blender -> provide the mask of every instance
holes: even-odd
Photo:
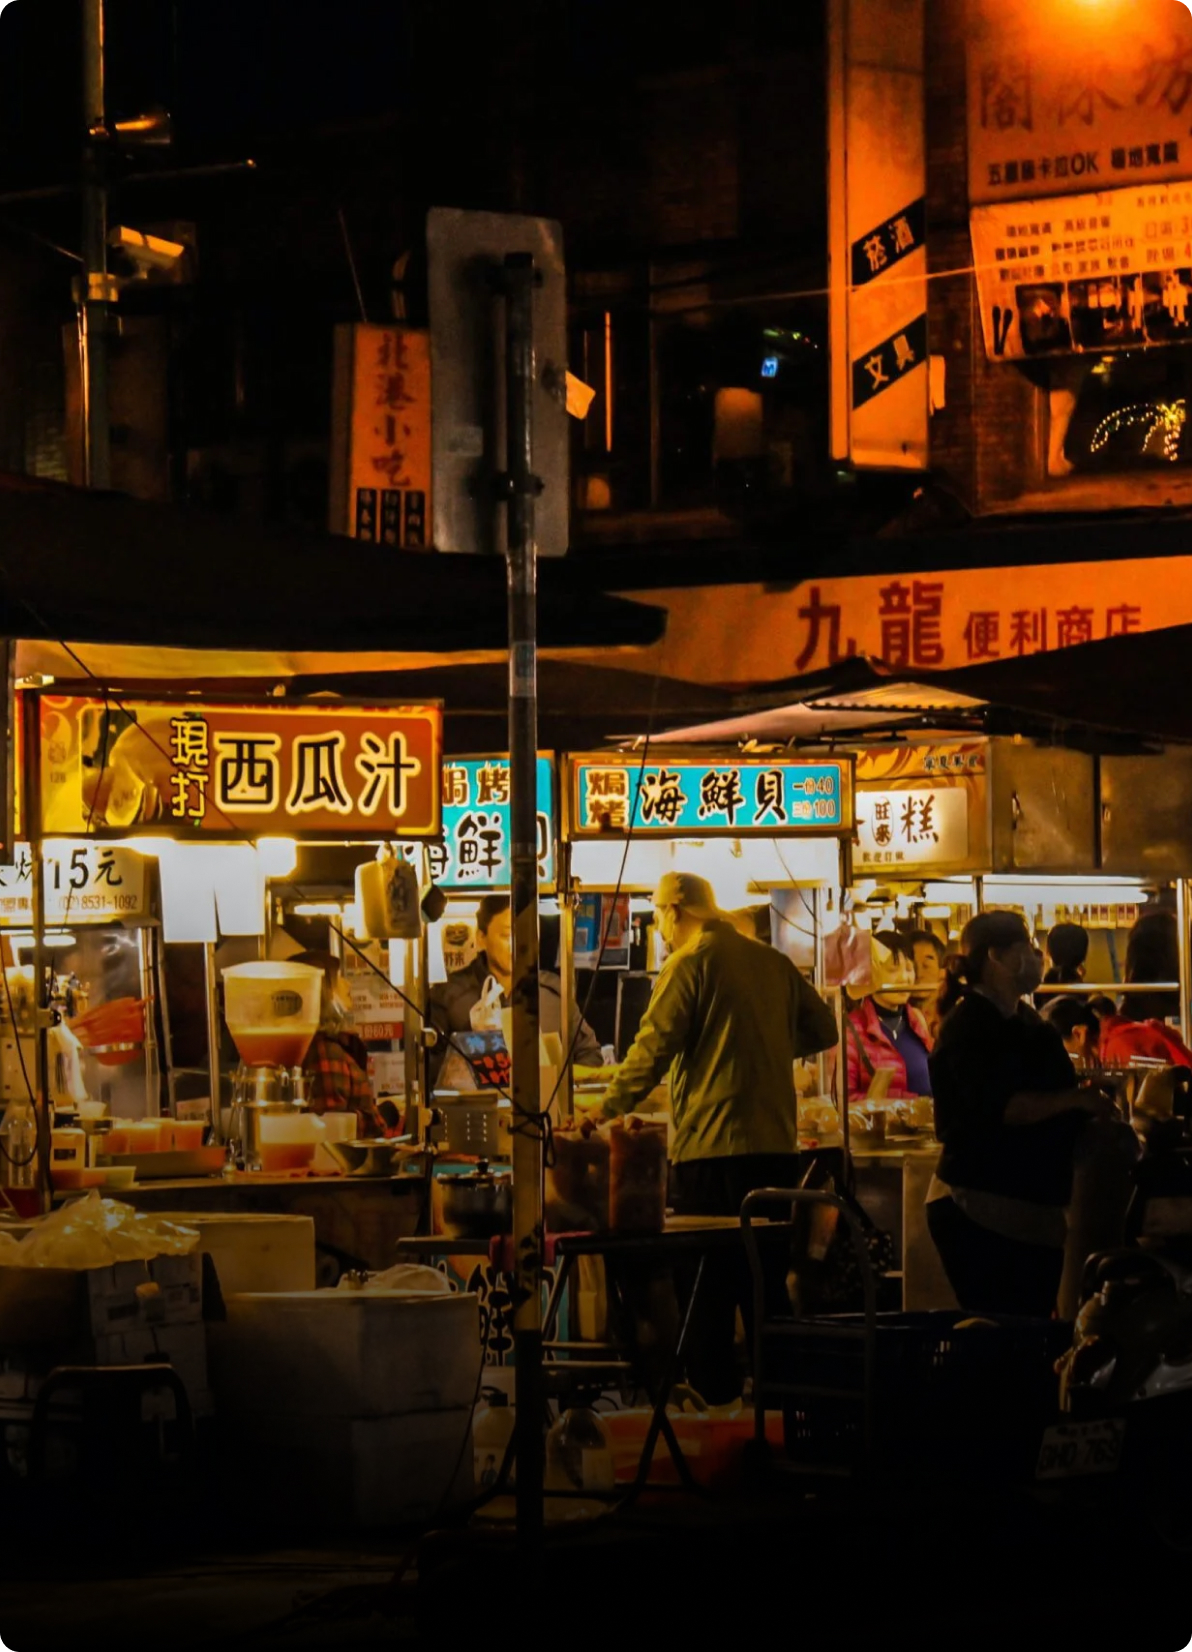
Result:
[[[224,968],[225,1020],[241,1059],[234,1075],[230,1126],[228,1133],[228,1167],[255,1171],[262,1168],[262,1118],[304,1112],[306,1103],[302,1064],[320,1020],[322,972],[313,966],[286,962],[251,962]]]

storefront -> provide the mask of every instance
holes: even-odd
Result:
[[[711,883],[718,906],[747,932],[768,940],[787,954],[819,988],[826,988],[824,937],[835,925],[840,889],[849,883],[849,853],[854,824],[853,760],[836,756],[814,760],[760,759],[722,751],[695,753],[685,748],[680,755],[569,755],[563,762],[564,890],[590,919],[586,951],[598,977],[607,972],[616,982],[612,1020],[604,1024],[619,1060],[632,1042],[661,958],[650,920],[652,894],[665,871],[694,872]],[[832,1059],[820,1056],[801,1064],[797,1077],[802,1131],[820,1143],[847,1142],[847,1122],[834,1119]]]

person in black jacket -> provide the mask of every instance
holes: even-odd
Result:
[[[1021,916],[1002,911],[978,913],[962,932],[960,956],[951,960],[940,1000],[944,1018],[931,1061],[937,1135],[944,1147],[928,1196],[928,1226],[955,1294],[965,1310],[1046,1317],[1053,1313],[1061,1275],[1076,1148],[1088,1117],[1110,1117],[1113,1101],[1095,1086],[1080,1086],[1060,1033],[1022,1000],[1039,986],[1043,961]]]
[[[479,951],[471,964],[449,975],[446,983],[433,988],[430,997],[430,1019],[443,1040],[432,1056],[432,1069],[437,1076],[449,1051],[448,1039],[452,1033],[468,1031],[472,1026],[471,1012],[481,999],[490,977],[500,989],[502,1006],[508,1007],[512,976],[512,931],[510,901],[503,895],[485,895],[478,903],[476,929]],[[539,970],[540,1032],[560,1034],[562,1029],[561,979],[549,971]],[[570,1060],[577,1065],[597,1067],[604,1063],[599,1039],[572,1002],[572,1026],[579,1028],[574,1034]]]

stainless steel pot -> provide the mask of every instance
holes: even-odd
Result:
[[[509,1177],[493,1174],[486,1160],[480,1160],[475,1171],[462,1175],[440,1177],[436,1180],[440,1196],[443,1231],[449,1238],[487,1238],[510,1232],[512,1223],[512,1183]]]

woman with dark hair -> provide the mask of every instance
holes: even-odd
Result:
[[[1096,1087],[1080,1088],[1059,1030],[1046,1022],[1023,1000],[1039,987],[1043,960],[1021,916],[1004,910],[979,913],[966,926],[941,992],[942,1029],[930,1062],[934,1087],[936,1130],[944,1149],[928,1195],[928,1226],[955,1294],[966,1311],[1051,1316],[1062,1273],[1075,1149],[1087,1118],[1111,1116],[1112,1100]]]
[[[1068,996],[1051,1000],[1042,1010],[1044,1020],[1060,1032],[1065,1047],[1078,1069],[1091,1069],[1101,1064],[1099,1052],[1101,1023],[1098,1014],[1081,998]]]
[[[1142,983],[1178,981],[1180,976],[1178,926],[1176,914],[1161,907],[1142,912],[1131,929],[1127,943],[1124,974],[1126,983]],[[1121,1009],[1127,1018],[1142,1021],[1180,1015],[1179,991],[1124,994]]]
[[[1043,976],[1043,984],[1075,984],[1083,980],[1089,947],[1089,934],[1082,926],[1068,922],[1062,922],[1052,927],[1046,939],[1047,967]]]

